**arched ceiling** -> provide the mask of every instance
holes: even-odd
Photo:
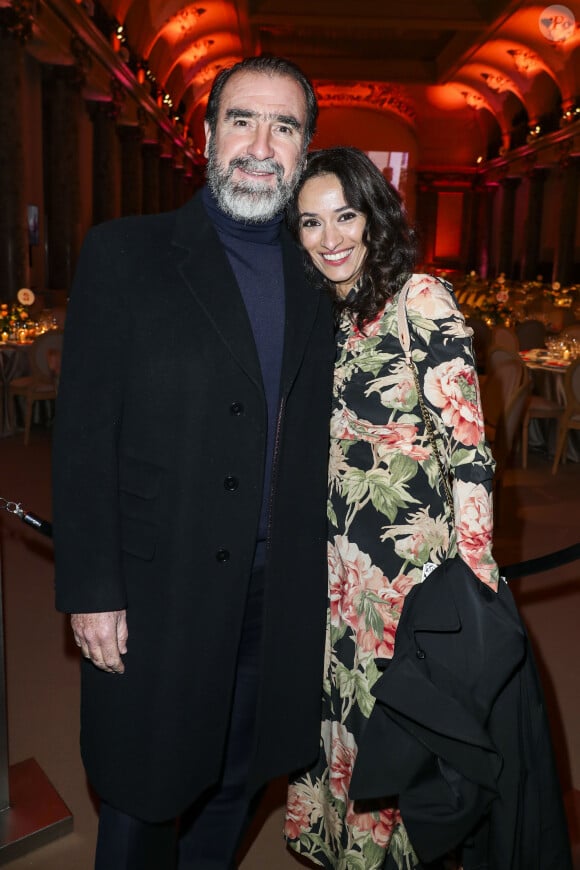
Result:
[[[211,82],[218,70],[248,55],[269,52],[287,57],[299,64],[316,83],[321,105],[359,105],[393,113],[409,123],[423,110],[420,95],[435,87],[442,93],[447,89],[450,105],[458,96],[465,112],[480,110],[491,112],[506,139],[515,116],[527,116],[532,126],[557,106],[564,110],[577,105],[580,98],[580,0],[567,0],[566,7],[573,15],[557,20],[547,3],[512,0],[420,0],[405,4],[398,0],[315,0],[202,0],[192,3],[181,0],[102,0],[101,5],[122,27],[131,52],[144,60],[158,89],[169,96],[195,141],[199,135],[199,127]]]

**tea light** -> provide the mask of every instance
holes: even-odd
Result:
[[[8,332],[4,331],[1,334],[1,338],[2,342],[7,342],[9,337],[9,336]]]
[[[26,342],[27,338],[27,329],[23,328],[20,328],[17,333],[18,340],[21,344],[22,343]]]

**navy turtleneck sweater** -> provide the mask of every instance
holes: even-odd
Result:
[[[246,308],[253,333],[261,368],[268,415],[267,440],[264,475],[264,484],[255,563],[259,565],[264,563],[276,422],[280,398],[280,383],[284,336],[285,296],[280,232],[283,216],[279,215],[268,222],[253,224],[236,220],[224,214],[206,186],[202,192],[204,205],[223,245],[236,278]]]

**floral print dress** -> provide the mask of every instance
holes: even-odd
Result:
[[[407,591],[422,580],[423,565],[460,553],[481,580],[497,588],[497,567],[491,555],[492,518],[491,491],[494,463],[486,442],[470,333],[447,285],[428,275],[413,275],[406,303],[413,357],[439,439],[440,451],[453,470],[454,530],[429,441],[425,433],[412,374],[405,362],[398,335],[396,296],[362,334],[345,314],[339,328],[334,384],[329,475],[329,598],[320,755],[317,764],[289,786],[285,832],[290,847],[324,867],[345,870],[374,870],[380,868],[407,870],[421,866],[409,841],[398,810],[386,803],[362,806],[349,800],[348,791],[358,747],[375,700],[370,691],[380,675],[380,660],[392,658],[397,626]]]

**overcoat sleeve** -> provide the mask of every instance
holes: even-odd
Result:
[[[67,314],[53,445],[53,517],[56,573],[56,607],[64,612],[96,612],[123,609],[126,603],[120,567],[117,442],[123,410],[122,403],[125,357],[130,341],[130,320],[124,295],[123,283],[117,271],[117,258],[105,244],[100,227],[90,231],[82,248]]]

